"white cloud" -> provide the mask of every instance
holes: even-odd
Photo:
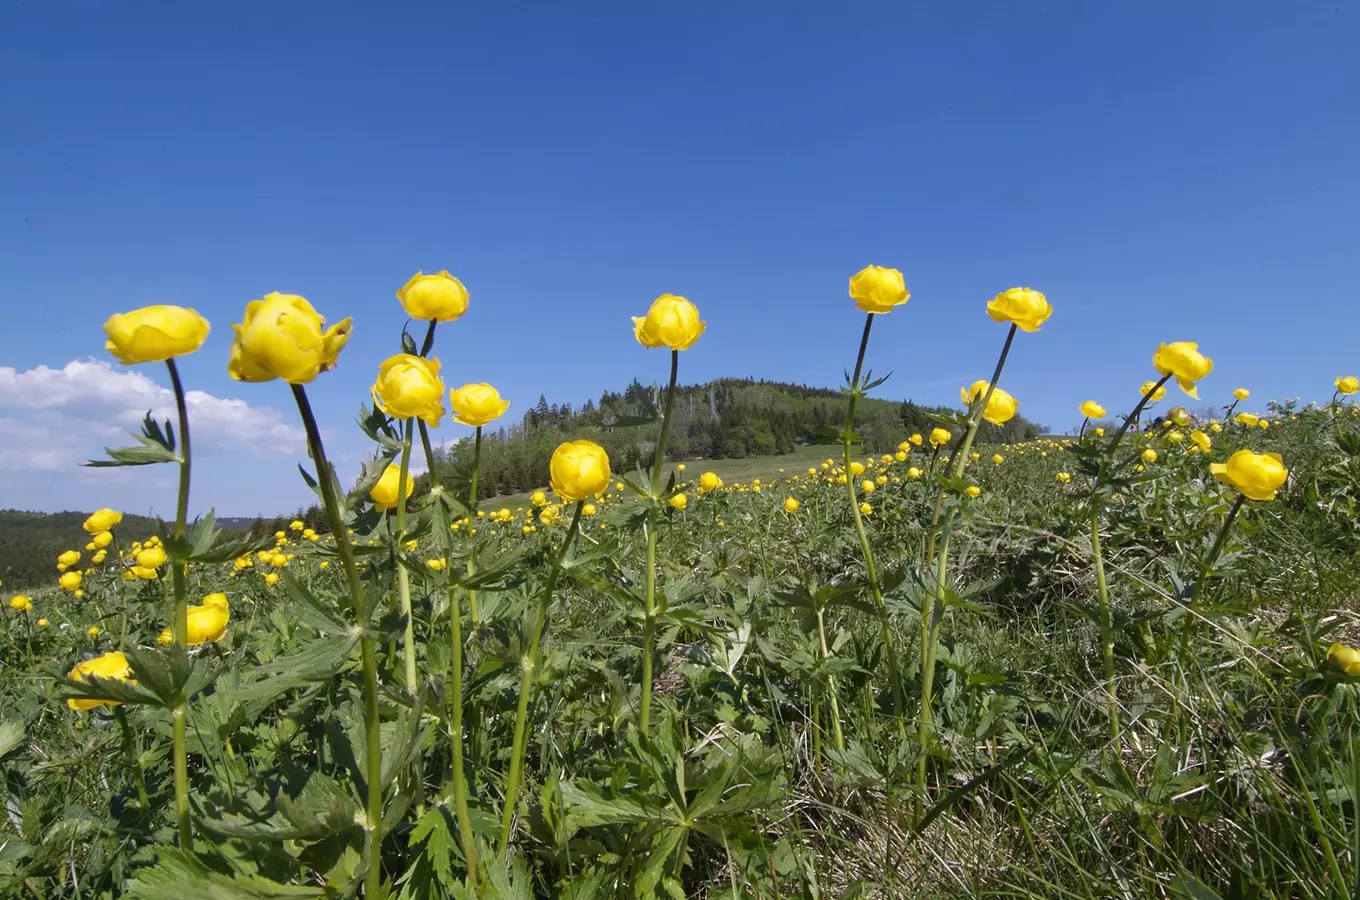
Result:
[[[134,443],[126,434],[139,430],[139,422],[149,410],[157,419],[175,418],[173,393],[139,372],[116,369],[107,361],[73,360],[60,369],[40,366],[22,372],[0,366],[0,472],[69,472],[86,460],[99,457],[103,446],[124,446]],[[305,434],[300,426],[289,424],[277,409],[249,405],[243,400],[218,397],[200,390],[186,393],[195,456],[216,454],[225,450],[242,451],[254,457],[305,455]]]

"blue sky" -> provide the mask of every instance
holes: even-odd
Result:
[[[702,342],[682,356],[681,380],[750,375],[837,386],[863,322],[846,295],[847,276],[870,262],[904,270],[913,300],[876,324],[869,364],[893,376],[880,395],[956,403],[959,385],[987,377],[1005,331],[984,316],[985,300],[1013,284],[1045,290],[1057,311],[1040,334],[1021,336],[1003,381],[1032,419],[1065,429],[1088,396],[1116,409],[1131,403],[1159,340],[1196,339],[1218,365],[1202,392],[1213,403],[1241,384],[1266,397],[1328,398],[1333,376],[1360,371],[1350,318],[1360,266],[1360,120],[1354,108],[1360,6],[1316,3],[932,3],[453,4],[45,2],[0,5],[0,299],[0,507],[173,509],[170,470],[99,473],[74,467],[150,407],[164,407],[164,367],[108,367],[100,324],[111,313],[158,301],[194,306],[214,323],[207,345],[183,366],[203,420],[193,507],[235,516],[286,511],[310,499],[293,466],[303,456],[285,384],[235,385],[225,374],[231,327],[247,301],[273,289],[304,294],[331,320],[352,314],[356,330],[339,366],[311,389],[334,453],[352,464],[366,449],[352,418],[382,358],[394,352],[403,317],[393,293],[415,270],[451,269],[472,291],[471,312],[440,336],[449,383],[490,380],[521,412],[540,396],[577,403],[628,382],[664,378],[665,355],[636,345],[628,322],[663,291],[688,295],[710,323]]]

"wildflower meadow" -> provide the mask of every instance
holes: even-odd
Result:
[[[875,447],[857,429],[857,407],[886,381],[873,371],[878,317],[913,315],[903,272],[871,265],[827,290],[826,316],[863,317],[862,339],[844,352],[846,417],[800,469],[738,482],[667,450],[685,351],[705,338],[701,302],[663,293],[631,321],[631,339],[657,352],[645,414],[616,422],[648,447],[640,465],[623,467],[587,437],[561,443],[528,500],[508,502],[478,489],[483,429],[531,398],[507,397],[439,350],[479,308],[451,273],[415,274],[371,320],[280,292],[246,303],[225,367],[239,383],[287,382],[308,442],[299,469],[324,516],[264,536],[220,530],[211,513],[192,519],[194,429],[176,359],[199,350],[211,327],[194,309],[157,305],[109,316],[106,350],[122,366],[165,366],[178,408],[90,466],[168,466],[178,474],[174,518],[143,534],[123,526],[124,510],[97,508],[54,560],[46,585],[1,588],[0,760],[7,813],[0,817],[0,894],[47,898],[688,898],[1026,897],[1333,898],[1360,896],[1360,627],[1354,602],[1360,587],[1360,381],[1342,373],[1311,403],[1265,401],[1248,391],[1251,373],[1215,370],[1214,335],[1168,334],[1119,397],[1079,397],[1080,432],[1014,443],[983,443],[983,425],[1010,422],[1023,401],[1005,389],[1008,360],[1054,354],[1042,327],[1062,306],[1026,286],[979,298],[958,339],[996,346],[996,366],[961,384],[957,410]],[[361,427],[373,450],[354,481],[338,477],[312,406],[355,328],[394,333],[368,397],[352,398]],[[471,465],[440,467],[435,430],[452,421],[473,429]],[[628,321],[593,323],[597,347],[630,340]]]

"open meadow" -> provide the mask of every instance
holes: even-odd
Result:
[[[912,314],[900,271],[870,266],[850,278],[850,300],[826,314],[864,317],[862,341],[846,349],[845,422],[783,456],[710,462],[667,455],[677,372],[706,327],[694,303],[665,294],[633,321],[634,339],[655,351],[658,384],[643,413],[611,426],[646,438],[650,456],[625,470],[594,440],[565,440],[542,469],[545,490],[477,502],[483,431],[507,410],[494,386],[445,383],[437,352],[468,308],[467,290],[447,272],[412,277],[390,310],[415,322],[380,370],[359,421],[373,449],[355,484],[339,483],[311,407],[359,320],[327,321],[301,296],[272,294],[247,306],[226,364],[239,382],[287,381],[306,431],[320,526],[297,520],[276,534],[220,533],[210,515],[190,521],[193,423],[175,360],[202,345],[208,323],[191,310],[161,305],[110,317],[108,351],[124,365],[166,365],[180,407],[173,421],[148,420],[133,446],[110,451],[104,465],[163,465],[178,476],[177,518],[140,531],[106,508],[74,526],[46,585],[20,593],[5,585],[0,651],[1,893],[34,898],[653,898],[1043,897],[1338,898],[1360,893],[1360,617],[1360,517],[1360,382],[1338,376],[1323,404],[1271,403],[1229,386],[1250,373],[1214,372],[1212,335],[1151,347],[1126,396],[1087,399],[1080,434],[985,446],[978,435],[1015,417],[1016,401],[1004,388],[1006,363],[1035,352],[1053,308],[1041,292],[1015,287],[975,306],[968,338],[997,344],[997,363],[926,430],[862,439],[855,407],[882,385],[871,373],[875,319]],[[441,467],[428,430],[447,416],[475,429],[471,455]],[[430,472],[412,497],[414,465]]]

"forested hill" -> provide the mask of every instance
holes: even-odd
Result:
[[[52,513],[30,512],[6,509],[0,511],[0,579],[7,589],[28,588],[44,584],[55,584],[57,578],[56,557],[66,550],[75,549],[88,556],[83,549],[91,537],[81,527],[89,512],[67,511]],[[116,532],[121,535],[130,535],[129,540],[139,539],[154,533],[156,520],[144,516],[126,515]]]
[[[722,379],[703,384],[678,387],[666,452],[670,459],[728,458],[789,453],[797,444],[809,442],[820,430],[843,428],[849,399],[841,391],[786,383],[743,379]],[[481,494],[515,493],[544,486],[549,454],[563,440],[588,436],[605,446],[617,471],[627,471],[655,455],[656,424],[638,427],[629,423],[647,418],[654,389],[635,381],[624,392],[609,392],[578,407],[551,404],[541,395],[536,405],[522,412],[518,422],[484,434],[479,483]],[[934,424],[930,416],[943,410],[900,400],[862,399],[857,408],[858,430],[868,449],[876,453],[891,449],[912,433],[927,433]],[[1029,440],[1043,429],[1019,416],[1000,428],[986,424],[978,439],[983,442]],[[445,450],[440,469],[465,472],[470,463],[471,440],[463,440]]]

